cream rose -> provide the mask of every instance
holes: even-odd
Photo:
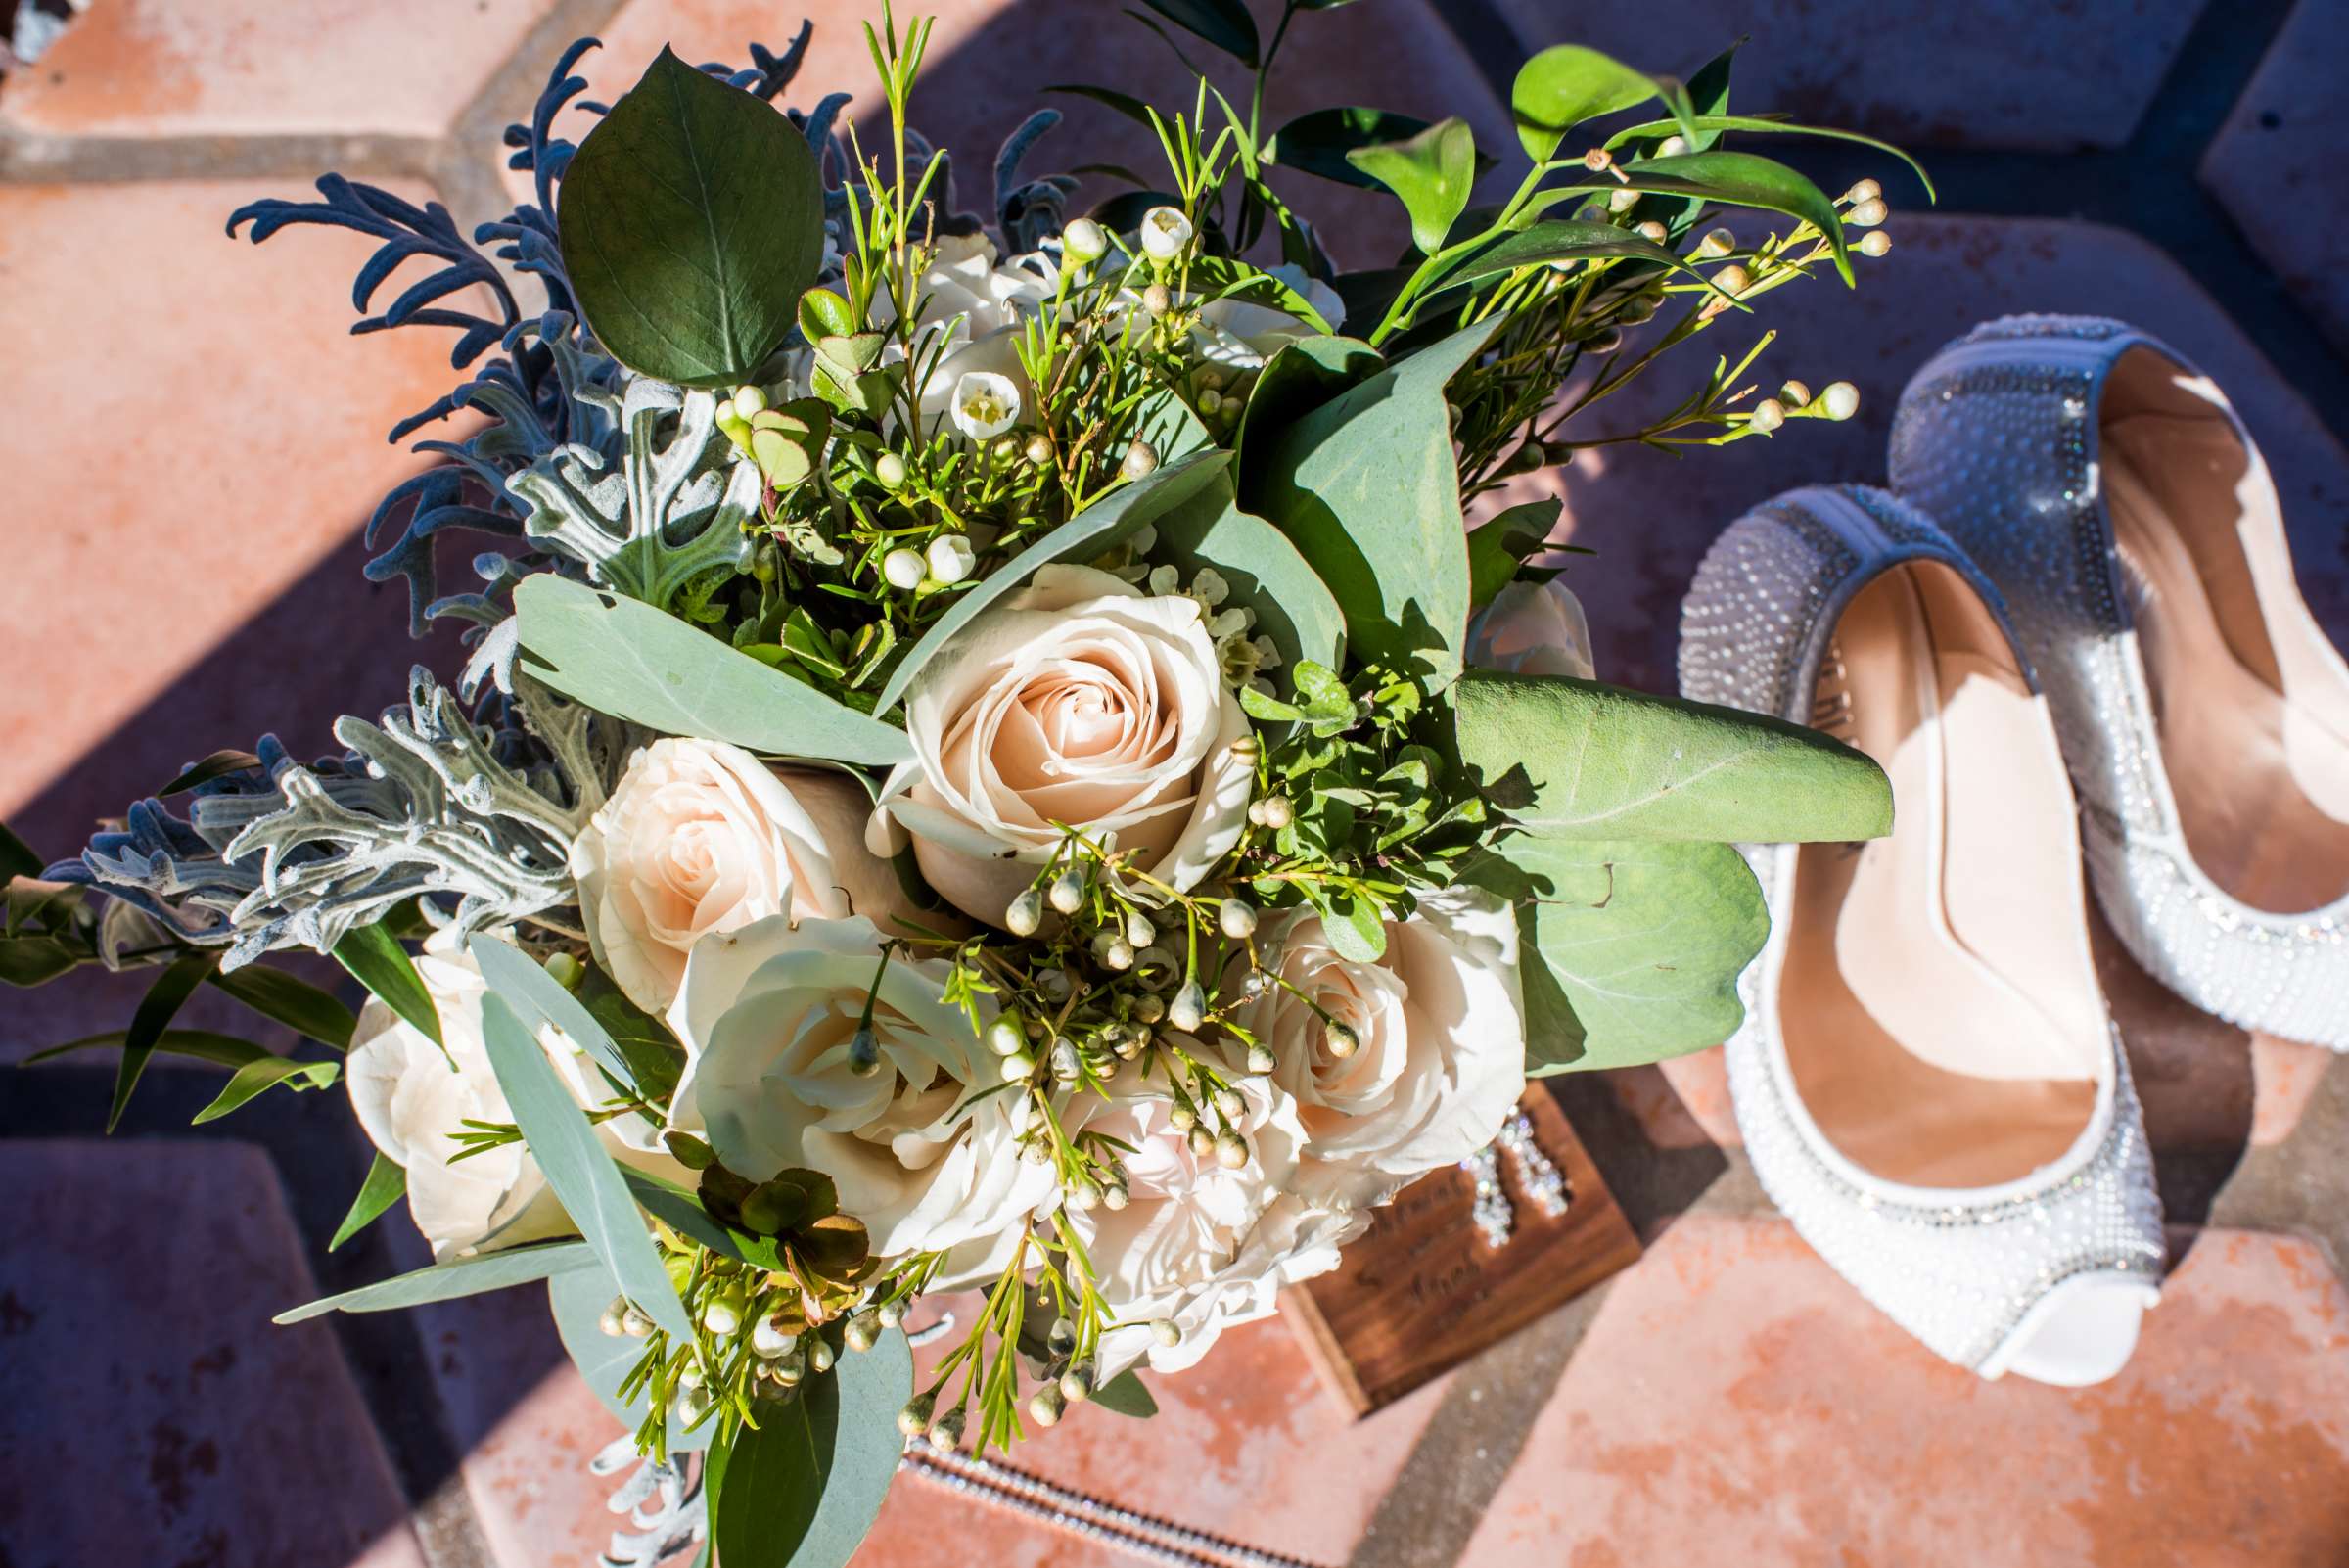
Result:
[[[563,1233],[573,1228],[525,1145],[509,1143],[458,1160],[464,1146],[455,1137],[466,1122],[512,1123],[512,1114],[488,1059],[483,1029],[484,979],[469,955],[436,936],[414,964],[438,1011],[445,1050],[372,998],[361,1011],[345,1074],[356,1119],[378,1149],[404,1169],[411,1217],[439,1260]],[[674,1178],[688,1176],[662,1148],[657,1126],[633,1113],[600,1123],[599,1134],[618,1159]],[[538,1040],[581,1106],[599,1105],[615,1097],[594,1067],[565,1036],[549,1027]]]
[[[881,795],[883,808],[909,836],[922,873],[945,899],[981,920],[1000,925],[1007,905],[1063,845],[1060,823],[1114,842],[1139,868],[1181,890],[1195,884],[1233,847],[1244,827],[1253,772],[1240,745],[1252,731],[1222,673],[1198,602],[1184,596],[1148,597],[1104,571],[1051,564],[1026,588],[980,616],[910,686],[904,711],[915,757],[895,769]]]
[[[1235,1127],[1249,1141],[1250,1158],[1239,1170],[1224,1169],[1213,1153],[1200,1157],[1168,1119],[1174,1102],[1151,1094],[1117,1099],[1088,1119],[1086,1130],[1104,1133],[1131,1147],[1118,1156],[1128,1183],[1127,1207],[1071,1213],[1115,1326],[1101,1340],[1095,1372],[1104,1381],[1145,1358],[1158,1372],[1182,1371],[1203,1358],[1224,1327],[1270,1315],[1282,1286],[1334,1268],[1340,1247],[1367,1227],[1367,1216],[1331,1213],[1283,1194],[1304,1137],[1295,1103],[1285,1091],[1260,1078],[1237,1081],[1245,1107]],[[1159,1343],[1154,1323],[1171,1320],[1180,1332],[1175,1345]]]
[[[946,1249],[1015,1227],[1055,1192],[1055,1173],[1022,1159],[1016,1144],[1026,1101],[1016,1094],[997,1094],[964,1108],[971,1091],[999,1082],[996,1059],[982,1046],[961,1007],[944,1000],[945,964],[894,956],[883,966],[879,932],[863,918],[801,921],[775,917],[697,942],[668,1021],[689,1054],[668,1114],[670,1128],[705,1137],[727,1169],[756,1182],[788,1168],[816,1169],[834,1179],[843,1209],[863,1222],[880,1256]],[[850,1052],[869,994],[880,1066],[861,1076],[852,1069]]]
[[[633,755],[616,790],[575,842],[570,866],[578,883],[583,920],[598,965],[636,1005],[658,1014],[674,999],[694,942],[711,933],[735,930],[771,915],[834,919],[855,913],[886,923],[908,908],[894,871],[863,848],[862,825],[871,808],[864,789],[843,775],[818,769],[772,769],[740,747],[695,739],[664,737]]]
[[[1383,1203],[1418,1175],[1452,1164],[1491,1141],[1525,1088],[1524,1029],[1517,978],[1517,934],[1513,911],[1504,901],[1479,891],[1455,888],[1422,898],[1412,920],[1387,924],[1387,949],[1375,964],[1349,962],[1330,949],[1318,916],[1306,910],[1269,929],[1284,986],[1266,989],[1244,1010],[1242,1022],[1277,1057],[1272,1079],[1296,1102],[1305,1135],[1289,1189],[1314,1203],[1349,1210]],[[1354,1033],[1356,1048],[1342,1058],[1331,1050],[1317,1006]]]
[[[1466,663],[1475,668],[1535,675],[1556,675],[1595,679],[1589,627],[1582,605],[1560,577],[1542,583],[1517,581],[1507,584],[1470,624]]]
[[[1289,342],[1316,334],[1304,320],[1280,309],[1226,297],[1202,302],[1191,338],[1202,358],[1239,371],[1259,368]],[[1286,263],[1270,269],[1270,275],[1292,289],[1328,322],[1333,331],[1341,327],[1346,313],[1343,300],[1327,282],[1310,277],[1302,267]]]

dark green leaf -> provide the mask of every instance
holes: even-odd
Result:
[[[1199,452],[1160,467],[1142,479],[1121,485],[1049,532],[967,593],[913,645],[882,689],[875,712],[886,713],[901,698],[913,679],[961,630],[996,600],[1024,583],[1038,568],[1082,551],[1096,553],[1174,509],[1206,486],[1227,464],[1230,454],[1213,450]]]
[[[565,170],[558,215],[563,257],[585,322],[605,349],[632,370],[667,382],[726,388],[751,378],[791,330],[799,298],[816,279],[823,244],[823,191],[814,154],[805,135],[769,103],[685,65],[667,47],[642,78],[586,136]]]
[[[781,1257],[773,1239],[743,1232],[714,1217],[694,1193],[651,1173],[623,1166],[620,1171],[634,1200],[648,1213],[714,1253],[770,1268],[781,1268]]]
[[[1520,905],[1520,930],[1528,933],[1529,1073],[1608,1069],[1646,1063],[1719,1044],[1734,1032],[1743,1016],[1734,982],[1768,936],[1769,919],[1759,885],[1738,852],[1725,843],[1567,841],[1518,836],[1501,847],[1507,862],[1530,881],[1532,903]],[[1535,967],[1538,955],[1557,991],[1546,1004]],[[1557,1030],[1557,999],[1580,1038]]]
[[[595,710],[668,733],[727,742],[763,753],[886,766],[912,755],[903,731],[861,714],[728,646],[724,642],[652,606],[543,572],[524,578],[514,595],[530,674]]]
[[[1462,286],[1508,273],[1526,266],[1602,258],[1632,259],[1650,262],[1703,280],[1705,275],[1676,253],[1627,229],[1600,222],[1572,219],[1552,219],[1539,222],[1462,256],[1438,274],[1441,288]]]
[[[443,1041],[437,1009],[409,955],[383,921],[350,930],[336,945],[331,954],[373,994],[412,1027],[439,1045]]]
[[[646,1351],[643,1340],[604,1334],[600,1325],[603,1312],[621,1292],[607,1271],[590,1268],[558,1274],[548,1280],[549,1303],[560,1338],[580,1375],[606,1408],[627,1429],[636,1429],[649,1414],[649,1390],[640,1389],[631,1401],[622,1402],[618,1392]],[[719,1423],[708,1420],[687,1433],[670,1427],[667,1445],[671,1452],[695,1452],[708,1447]]]
[[[912,1361],[902,1334],[892,1330],[865,1353],[843,1352],[831,1375],[809,1377],[790,1404],[761,1407],[760,1427],[741,1429],[729,1443],[713,1444],[710,1454],[711,1518],[714,1552],[725,1568],[845,1568],[866,1536],[896,1473],[902,1447],[894,1418],[911,1393]]]
[[[37,877],[46,864],[29,845],[4,823],[0,821],[0,885],[16,877]]]
[[[530,1153],[574,1224],[639,1310],[675,1338],[689,1338],[692,1327],[620,1171],[530,1029],[506,997],[493,991],[484,997],[484,1035],[490,1064]]]
[[[333,1311],[367,1312],[397,1310],[436,1301],[452,1299],[548,1278],[580,1269],[599,1270],[597,1255],[584,1241],[567,1240],[486,1252],[435,1266],[292,1309],[271,1319],[281,1325],[302,1321]]]
[[[46,934],[30,933],[0,937],[0,983],[20,988],[38,986],[68,972],[90,956],[86,948]]]
[[[143,997],[126,1035],[107,1123],[107,1132],[114,1131],[147,1064],[175,1014],[197,987],[209,977],[221,958],[219,950],[187,953],[167,966]]]
[[[166,1030],[154,1041],[155,1052],[183,1056],[232,1068],[240,1068],[251,1062],[273,1056],[263,1046],[230,1036],[200,1030]],[[23,1060],[25,1065],[87,1049],[121,1049],[128,1043],[129,1031],[115,1031],[93,1035],[32,1053]]]
[[[337,1250],[377,1219],[406,1192],[405,1169],[378,1150],[368,1174],[352,1205],[328,1244],[329,1253]]]
[[[1236,509],[1228,475],[1219,475],[1214,484],[1157,522],[1154,557],[1177,566],[1187,580],[1202,567],[1212,567],[1229,582],[1235,601],[1257,613],[1257,631],[1270,638],[1282,657],[1285,669],[1269,672],[1276,685],[1306,658],[1333,667],[1341,663],[1345,622],[1336,600],[1288,538],[1267,521]]]
[[[1563,509],[1560,498],[1546,497],[1508,508],[1468,533],[1472,608],[1483,608],[1516,577],[1526,558],[1543,548]]]
[[[1145,1419],[1155,1415],[1159,1408],[1154,1399],[1135,1371],[1130,1368],[1091,1393],[1090,1403],[1114,1413],[1132,1418]]]
[[[1875,149],[1906,163],[1917,177],[1929,201],[1938,197],[1927,171],[1914,158],[1894,144],[1856,132],[1748,116],[1700,114],[1692,117],[1692,123],[1708,137],[1708,145],[1726,131],[1803,135],[1855,143]],[[1671,134],[1681,129],[1677,121],[1663,120],[1631,127],[1608,139],[1610,149],[1643,137]],[[1651,160],[1646,166],[1652,166],[1661,160]]]
[[[258,1014],[339,1051],[347,1051],[357,1023],[349,1009],[330,993],[287,972],[256,963],[232,971],[217,971],[207,977],[208,982]]]
[[[237,1070],[215,1099],[194,1117],[192,1125],[202,1125],[229,1114],[276,1084],[296,1081],[295,1087],[323,1087],[333,1083],[340,1072],[340,1063],[303,1061],[272,1055],[246,1063]]]
[[[1529,208],[1529,214],[1569,199],[1626,189],[1780,212],[1810,222],[1829,243],[1841,277],[1851,284],[1852,274],[1841,219],[1832,202],[1809,179],[1785,165],[1755,155],[1719,150],[1646,161],[1623,169],[1620,182],[1611,174],[1601,181],[1587,180],[1543,190]]]
[[[1405,141],[1428,129],[1428,123],[1412,116],[1370,108],[1345,107],[1319,110],[1299,116],[1281,127],[1265,147],[1265,158],[1275,164],[1360,188],[1373,188],[1379,183],[1347,159],[1354,149]],[[1476,173],[1480,175],[1495,161],[1480,152],[1476,156]]]
[[[1086,84],[1059,84],[1041,88],[1046,93],[1079,96],[1100,104],[1147,128],[1153,128],[1149,108],[1139,99],[1128,94],[1104,87]]]
[[[503,997],[527,1023],[549,1025],[561,1031],[625,1089],[636,1085],[625,1056],[586,1005],[530,957],[507,942],[484,933],[471,937],[467,945],[490,991]]]
[[[1558,45],[1536,54],[1522,65],[1511,87],[1511,106],[1521,142],[1537,163],[1547,160],[1556,152],[1567,131],[1585,121],[1627,109],[1659,94],[1656,81],[1598,51],[1576,45]]]
[[[245,751],[229,749],[216,751],[191,766],[157,793],[159,798],[168,798],[230,773],[257,768],[261,765],[257,755]]]
[[[1398,663],[1425,652],[1439,679],[1456,668],[1470,600],[1467,551],[1445,387],[1500,324],[1496,317],[1467,328],[1363,381],[1294,422],[1275,439],[1256,494],[1242,490],[1239,503],[1284,531],[1334,595],[1346,617],[1350,657]]]
[[[1141,0],[1149,8],[1253,69],[1258,65],[1259,41],[1254,20],[1241,0]]]
[[[1523,828],[1548,838],[1748,842],[1852,841],[1877,837],[1891,830],[1893,805],[1888,780],[1872,759],[1810,728],[1743,711],[1661,697],[1566,677],[1468,671],[1454,688],[1459,758],[1484,772],[1488,791],[1521,765],[1533,792],[1528,804],[1499,799]]]
[[[1431,255],[1443,248],[1447,236],[1466,207],[1477,171],[1473,134],[1464,119],[1454,116],[1439,122],[1404,141],[1357,147],[1344,155],[1348,162],[1394,193],[1402,201],[1409,216],[1414,243],[1421,252]]]

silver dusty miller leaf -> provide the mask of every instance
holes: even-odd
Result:
[[[739,460],[732,444],[716,428],[714,394],[641,378],[629,378],[616,412],[624,439],[617,472],[597,447],[574,442],[558,447],[506,481],[507,489],[529,506],[525,535],[537,546],[580,563],[592,580],[667,611],[695,579],[717,570],[744,571],[752,559],[752,542],[742,525],[758,518],[764,482],[755,464]]]
[[[567,864],[571,842],[601,801],[630,739],[624,728],[524,679],[516,704],[528,734],[478,726],[455,697],[419,666],[411,671],[409,704],[387,712],[378,725],[346,715],[334,728],[348,757],[304,767],[268,745],[268,775],[197,797],[184,824],[151,801],[134,807],[125,833],[101,835],[76,862],[53,870],[123,897],[190,941],[228,947],[222,967],[232,969],[274,949],[297,945],[327,951],[347,933],[422,894],[428,918],[465,933],[519,920],[575,900]],[[536,762],[507,761],[501,754],[535,753]]]

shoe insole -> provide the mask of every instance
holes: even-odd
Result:
[[[1806,845],[1798,856],[1779,1003],[1790,1072],[1815,1123],[1845,1157],[1882,1177],[1919,1186],[1977,1187],[2020,1178],[2063,1156],[2088,1124],[2110,1048],[2105,1010],[2089,955],[2073,803],[2045,705],[2031,693],[1997,623],[1962,577],[1933,563],[1898,567],[1862,591],[1839,621],[1816,720],[1879,761],[1894,786],[1895,831],[1866,845]]]
[[[2294,636],[2321,636],[2312,625],[2287,624],[2274,637],[2262,605],[2271,592],[2253,552],[2283,549],[2280,520],[2270,532],[2238,500],[2244,451],[2226,422],[2211,409],[2200,414],[2135,413],[2107,422],[2101,460],[2103,492],[2129,587],[2163,760],[2189,851],[2199,867],[2228,895],[2259,910],[2284,914],[2322,907],[2349,893],[2349,683],[2328,647],[2294,646]],[[2280,589],[2291,592],[2288,556],[2280,562]]]

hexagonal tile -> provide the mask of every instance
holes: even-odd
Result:
[[[367,0],[314,0],[294,12],[269,0],[113,0],[89,8],[37,65],[19,72],[0,101],[0,122],[30,133],[81,136],[139,136],[384,132],[430,136],[447,127],[553,0],[410,0],[393,7]]]
[[[1614,1286],[1462,1560],[1496,1568],[1714,1560],[1733,1541],[1740,1562],[2311,1564],[2335,1561],[2349,1516],[2349,1298],[2309,1242],[2234,1231],[2206,1231],[2168,1281],[2129,1368],[2107,1385],[2072,1392],[2011,1378],[1990,1384],[1933,1358],[1834,1276],[1779,1221],[1681,1219]]]
[[[270,1314],[317,1293],[273,1169],[258,1148],[230,1142],[24,1140],[0,1144],[0,1540],[11,1562],[422,1568],[425,1561],[396,1480],[326,1323],[274,1327]]]
[[[1151,131],[1095,103],[1040,90],[1055,83],[1099,83],[1139,96],[1167,112],[1191,109],[1195,80],[1163,41],[1121,14],[1078,0],[944,0],[922,9],[940,17],[913,99],[912,122],[953,154],[958,208],[990,210],[992,163],[1002,139],[1036,108],[1057,108],[1065,122],[1032,151],[1025,168],[1038,174],[1087,163],[1122,163],[1148,177],[1163,177],[1166,161]],[[1507,116],[1457,41],[1422,0],[1398,0],[1371,14],[1349,10],[1301,15],[1276,64],[1263,122],[1267,132],[1303,111],[1333,105],[1367,104],[1435,118],[1455,114],[1469,118],[1486,150],[1499,155],[1515,148]],[[777,48],[789,41],[798,16],[753,0],[636,0],[601,33],[607,47],[582,64],[592,97],[607,101],[634,81],[665,42],[686,59],[747,65],[752,39]],[[1409,241],[1398,207],[1389,198],[1306,177],[1284,182],[1345,265],[1380,265]],[[805,109],[835,90],[854,94],[851,111],[876,153],[875,127],[887,124],[856,11],[816,15],[814,37],[800,75],[783,100]],[[1235,104],[1244,104],[1248,77],[1225,57],[1182,33],[1186,55],[1205,66]],[[1079,209],[1126,187],[1114,178],[1088,178],[1077,198]]]
[[[1809,123],[1862,130],[1917,148],[1941,145],[2046,150],[2117,146],[2126,142],[2202,8],[2201,0],[2133,0],[2125,6],[2051,6],[2028,0],[1982,0],[1966,6],[1884,8],[1865,0],[1826,0],[1759,9],[1730,0],[1693,0],[1665,7],[1585,7],[1568,13],[1546,0],[1493,0],[1528,53],[1561,42],[1601,48],[1639,68],[1685,76],[1739,37],[1746,37],[1733,73],[1732,107],[1738,112],[1783,111]]]
[[[0,188],[0,332],[21,364],[42,366],[41,416],[0,423],[0,459],[17,508],[0,609],[25,658],[0,700],[0,811],[35,842],[64,853],[100,813],[160,786],[185,761],[277,728],[296,747],[324,749],[334,714],[373,714],[402,697],[409,651],[404,585],[363,582],[353,536],[383,491],[420,461],[383,438],[393,422],[453,386],[446,332],[419,328],[352,339],[347,280],[372,244],[346,231],[299,230],[256,248],[221,237],[228,212],[255,196],[299,194],[275,181]],[[90,758],[127,725],[118,754]]]
[[[2325,0],[2300,0],[2202,161],[2200,178],[2301,305],[2314,317],[2335,347],[2349,352],[2349,176],[2337,153],[2349,136],[2349,107],[2338,87],[2338,63],[2349,56],[2349,12]]]

